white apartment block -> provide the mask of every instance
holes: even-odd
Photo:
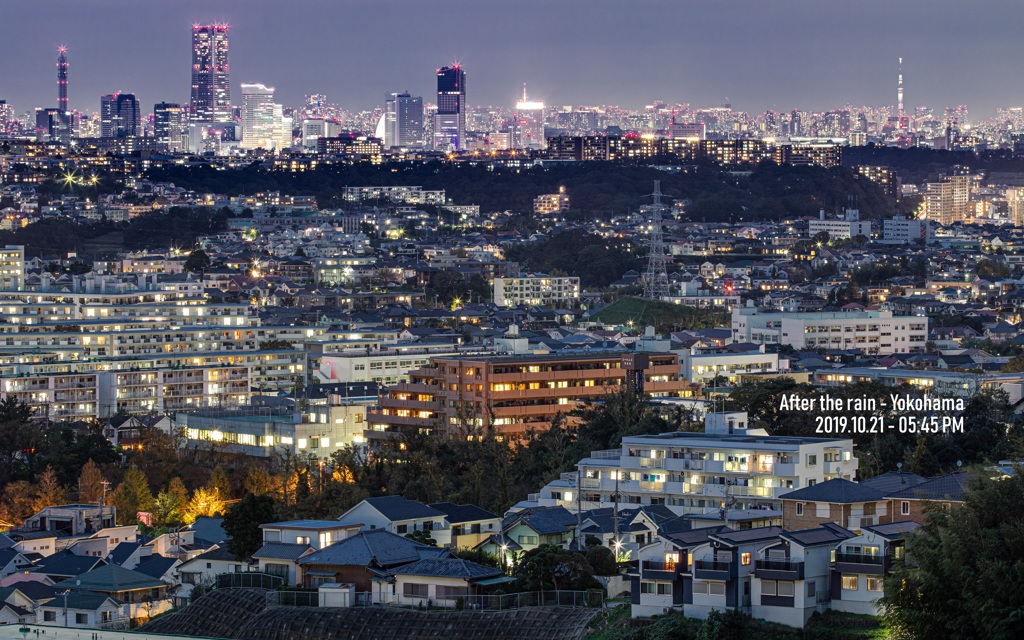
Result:
[[[855,209],[847,209],[843,219],[826,219],[823,209],[818,220],[809,220],[808,227],[808,235],[813,238],[817,234],[824,232],[829,234],[830,239],[849,239],[861,235],[871,238],[872,226],[871,221],[860,221],[859,216],[859,211]]]
[[[518,277],[494,278],[494,304],[501,307],[509,307],[521,305],[543,305],[555,307],[573,307],[578,303],[580,292],[580,279],[576,277],[555,277],[544,274],[523,274]]]
[[[728,503],[730,509],[781,508],[779,496],[793,490],[838,477],[852,479],[858,467],[851,439],[754,435],[744,428],[745,414],[723,414],[741,416],[732,432],[685,433],[681,432],[625,437],[619,449],[595,452],[578,463],[579,487],[576,473],[566,473],[531,496],[531,501],[543,506],[562,506],[571,511],[610,507],[614,506],[613,495],[618,492],[620,506],[645,505],[664,505],[679,514],[716,513]]]
[[[758,344],[788,344],[795,348],[858,349],[873,355],[925,353],[929,322],[927,318],[915,316],[893,316],[891,311],[819,312],[784,312],[768,311],[754,307],[733,308],[732,317],[733,342],[752,342]]]
[[[399,202],[409,204],[422,204],[441,205],[445,204],[446,198],[445,190],[424,190],[419,186],[366,186],[364,187],[346,187],[343,196],[346,201],[357,202],[372,200],[384,200],[392,202]]]
[[[388,349],[378,350],[359,349],[336,353],[325,353],[320,360],[319,369],[312,374],[317,381],[325,383],[346,382],[374,382],[387,386],[403,382],[409,382],[409,373],[430,364],[431,358],[461,355],[462,351],[449,342],[434,345],[415,343],[406,345],[389,345]]]
[[[9,291],[21,289],[24,285],[24,246],[18,245],[8,245],[0,248],[0,290]]]
[[[889,244],[908,244],[919,241],[928,244],[932,241],[931,223],[924,219],[909,219],[904,216],[894,216],[883,221],[883,242]]]
[[[779,353],[766,353],[763,346],[760,350],[740,352],[735,352],[718,349],[703,349],[694,347],[680,351],[681,374],[690,382],[696,384],[704,384],[719,376],[727,378],[730,383],[734,383],[744,374],[778,373],[789,370],[789,361],[785,358],[780,359]]]

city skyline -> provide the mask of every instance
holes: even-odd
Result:
[[[728,99],[736,109],[750,112],[827,109],[845,105],[893,105],[898,59],[902,56],[907,109],[968,104],[974,113],[988,115],[997,107],[1024,104],[1024,72],[1014,65],[1017,53],[1009,29],[1024,7],[999,1],[1000,10],[972,10],[952,2],[944,12],[933,3],[909,2],[896,7],[868,0],[853,13],[800,0],[786,3],[790,11],[739,0],[712,7],[688,7],[666,2],[649,2],[642,9],[603,2],[546,4],[537,2],[483,9],[465,0],[444,0],[429,6],[397,0],[375,4],[355,2],[337,14],[345,22],[373,25],[400,11],[406,19],[387,22],[389,30],[353,29],[347,38],[336,38],[336,21],[294,19],[335,9],[335,4],[309,0],[285,6],[267,2],[178,3],[149,7],[143,19],[122,0],[108,0],[88,5],[58,1],[57,22],[26,2],[13,2],[5,9],[11,22],[24,26],[11,35],[10,52],[0,64],[0,77],[17,79],[0,90],[19,113],[54,105],[52,51],[65,43],[76,67],[68,108],[96,112],[100,94],[134,92],[146,110],[159,101],[189,103],[189,31],[192,24],[227,23],[231,26],[231,77],[236,91],[241,81],[274,85],[283,105],[299,105],[304,94],[325,93],[332,102],[354,110],[381,107],[381,95],[400,88],[416,95],[431,95],[432,70],[459,61],[474,75],[471,104],[512,105],[525,81],[532,95],[548,104],[612,104],[636,109],[655,99],[715,107]],[[110,29],[114,29],[123,46],[109,47]],[[606,39],[587,35],[613,28]],[[440,29],[450,29],[452,37],[433,37]],[[562,35],[566,23],[574,26],[573,34]]]

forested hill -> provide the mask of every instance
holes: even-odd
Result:
[[[793,215],[816,215],[821,208],[835,213],[854,196],[865,219],[892,215],[896,205],[875,184],[846,168],[794,167],[764,163],[747,171],[730,172],[718,167],[702,165],[672,174],[652,168],[605,162],[585,163],[519,170],[434,162],[425,164],[345,165],[319,166],[315,170],[303,172],[266,171],[255,164],[241,170],[219,170],[206,166],[176,166],[151,170],[149,177],[199,191],[235,195],[271,190],[293,195],[315,195],[322,207],[340,206],[345,186],[414,185],[429,189],[445,189],[450,200],[459,204],[478,204],[483,212],[497,211],[530,212],[536,195],[556,192],[559,186],[566,186],[574,212],[582,217],[605,216],[633,211],[648,202],[653,180],[662,180],[661,188],[667,199],[688,199],[687,219],[701,221],[737,221],[770,220]]]

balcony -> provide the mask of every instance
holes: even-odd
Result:
[[[885,575],[891,566],[891,558],[885,555],[877,554],[871,554],[836,552],[833,564],[834,571],[842,573],[855,573],[877,575]]]
[[[849,516],[848,519],[847,528],[853,531],[858,531],[866,526],[873,526],[878,524],[878,514],[869,515]]]
[[[580,478],[580,488],[585,489],[601,489],[601,480],[598,478]]]
[[[804,578],[804,562],[785,559],[771,560],[766,559],[755,561],[755,576],[761,579],[778,580],[800,580]]]
[[[645,491],[662,492],[664,489],[664,482],[646,481],[640,481],[639,486],[640,490]]]
[[[641,579],[658,580],[675,580],[680,572],[685,572],[687,568],[685,563],[669,563],[658,561],[649,561],[645,560],[640,562]]]
[[[639,464],[640,468],[661,469],[665,467],[665,458],[644,458],[639,458]]]
[[[694,577],[698,579],[707,580],[725,580],[729,579],[731,572],[731,562],[704,560],[697,560],[694,564]]]

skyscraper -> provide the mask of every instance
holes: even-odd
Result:
[[[101,138],[115,138],[139,135],[141,114],[138,102],[134,94],[126,93],[106,94],[101,97]]]
[[[437,111],[434,117],[433,138],[433,145],[435,149],[443,151],[462,150],[466,147],[465,133],[466,117],[466,75],[464,70],[457,64],[452,67],[443,67],[437,70]]]
[[[190,108],[193,120],[207,122],[230,122],[231,118],[228,31],[229,27],[222,23],[212,25],[193,25],[192,40],[192,83]]]
[[[68,106],[68,63],[66,55],[66,46],[60,46],[57,64],[58,104],[58,109],[62,112],[67,112]]]
[[[270,149],[275,148],[275,121],[274,88],[256,83],[248,84],[244,82],[241,86],[242,96],[242,140],[240,146],[245,149],[255,149],[259,148]]]
[[[178,151],[184,149],[183,135],[185,122],[184,115],[184,110],[180,104],[161,102],[154,105],[154,137],[163,144],[167,145],[169,151]]]
[[[71,131],[70,114],[55,108],[37,109],[35,113],[36,119],[36,141],[41,142],[58,142],[67,145],[71,140]]]
[[[422,98],[418,96],[414,97],[406,93],[387,93],[384,117],[384,148],[397,147],[417,147],[423,145],[423,109]]]
[[[544,127],[545,115],[545,106],[543,101],[530,101],[527,96],[525,83],[524,83],[522,100],[516,103],[516,118],[518,126],[512,129],[517,133],[517,139],[512,142],[512,148],[529,149],[539,149],[546,148],[546,143]]]

